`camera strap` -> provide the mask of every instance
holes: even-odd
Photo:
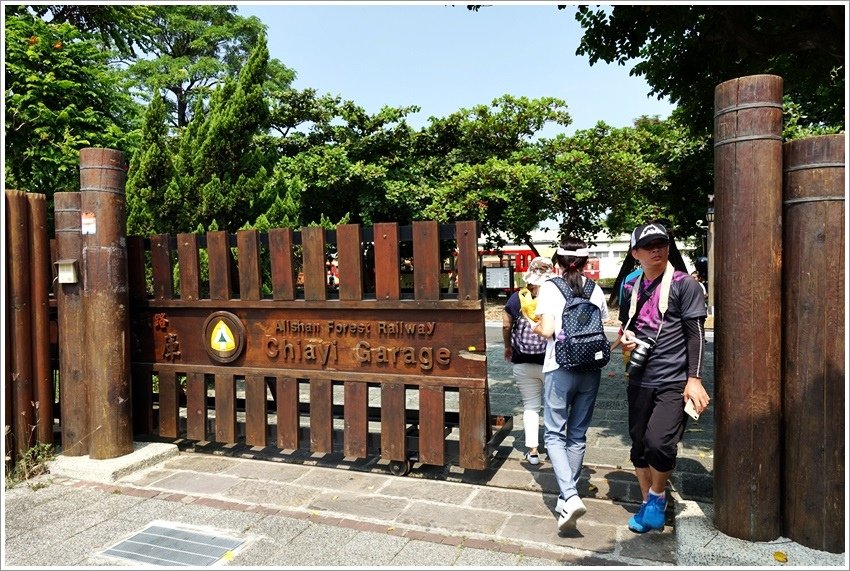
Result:
[[[655,340],[658,341],[663,324],[664,315],[668,309],[669,295],[671,285],[674,271],[672,264],[668,261],[666,268],[660,281],[657,281],[653,284],[641,295],[640,288],[643,276],[643,272],[638,276],[634,285],[630,301],[629,320],[623,330],[627,329],[635,316],[643,305],[649,298],[656,285],[660,283],[660,287],[659,310],[661,314],[661,318]],[[638,297],[643,298],[638,302]]]

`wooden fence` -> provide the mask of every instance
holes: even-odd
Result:
[[[460,467],[485,469],[491,446],[510,430],[509,424],[494,432],[489,412],[483,303],[480,299],[476,222],[442,225],[426,220],[405,227],[386,222],[367,229],[351,223],[329,231],[318,227],[225,233],[163,235],[127,239],[132,346],[133,421],[135,434],[223,443],[244,441],[245,445],[293,450],[302,446],[303,433],[309,433],[309,449],[315,453],[343,452],[348,457],[366,457],[379,450],[381,458],[390,461],[394,471],[406,473],[413,460],[442,466],[456,444]],[[456,251],[457,291],[441,288],[440,279],[447,252]],[[325,268],[331,251],[339,264],[339,288],[328,286]],[[401,289],[401,267],[412,262],[414,276],[412,292]],[[407,261],[401,252],[413,253]]]

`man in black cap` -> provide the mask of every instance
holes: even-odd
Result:
[[[710,399],[701,382],[704,350],[704,325],[706,311],[702,289],[687,273],[675,270],[669,260],[670,237],[662,224],[654,223],[637,226],[631,236],[631,254],[641,265],[643,273],[625,282],[619,317],[623,327],[622,341],[624,349],[633,352],[627,368],[629,376],[627,391],[629,412],[629,430],[632,442],[630,455],[644,500],[640,510],[628,522],[628,528],[637,533],[663,529],[666,517],[666,484],[675,467],[678,444],[684,432],[686,421],[685,407],[690,400],[697,415],[707,408]]]

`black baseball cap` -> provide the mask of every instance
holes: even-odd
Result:
[[[631,236],[632,249],[640,248],[651,242],[658,240],[663,240],[669,242],[669,237],[666,230],[663,225],[656,223],[641,225],[635,228]]]

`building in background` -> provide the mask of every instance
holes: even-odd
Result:
[[[592,240],[593,244],[590,248],[589,270],[593,273],[592,277],[602,279],[616,279],[629,248],[630,234],[623,234],[612,238],[604,233],[600,233]],[[501,249],[501,256],[495,250],[484,250],[484,240],[480,240],[479,245],[481,249],[482,267],[512,267],[515,274],[523,273],[534,254],[526,244],[508,244]],[[555,252],[559,239],[557,230],[539,229],[531,233],[531,241],[541,256],[551,257]],[[690,273],[696,268],[694,248],[677,240],[676,244]],[[521,287],[523,283],[515,282],[515,287]]]

